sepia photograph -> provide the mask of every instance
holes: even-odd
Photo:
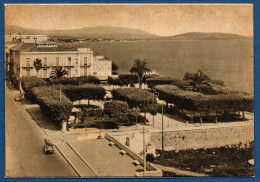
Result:
[[[48,177],[63,178],[92,178],[113,177],[117,178],[212,177],[255,177],[254,150],[254,31],[253,4],[4,4],[4,41],[5,111],[5,178],[44,178]]]

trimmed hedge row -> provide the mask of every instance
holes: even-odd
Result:
[[[31,89],[32,91],[32,88],[40,86],[44,86],[47,85],[47,82],[40,78],[39,78],[32,76],[28,76],[26,77],[22,77],[21,80],[21,84],[23,89],[26,94],[26,96],[30,99],[34,101],[35,100],[34,95],[33,96]]]
[[[146,81],[149,88],[153,90],[156,85],[174,85],[178,87],[183,90],[190,90],[192,89],[187,81],[176,79],[171,77],[155,76],[157,77],[148,78]],[[228,94],[239,93],[236,91],[232,91],[228,89],[224,86],[224,82],[221,80],[217,80],[215,79],[211,80],[210,81],[212,87],[206,86],[202,86],[201,89],[201,93],[205,94],[206,95],[226,94]]]
[[[64,120],[67,121],[70,115],[73,106],[70,100],[62,93],[56,88],[58,87],[48,86],[41,86],[39,87],[35,87],[32,89],[32,93],[34,96],[35,100],[40,107],[43,113],[53,122],[58,125]]]
[[[99,100],[103,100],[105,95],[106,95],[105,89],[103,87],[93,84],[87,84],[83,85],[71,85],[65,86],[63,87],[63,91],[68,98],[72,101],[75,101],[84,99]]]
[[[156,99],[155,99],[153,94],[148,91],[136,88],[120,88],[112,90],[113,99],[118,100],[126,101],[128,104],[130,108],[137,107],[139,107],[140,108],[142,112],[151,112],[151,114],[156,114],[157,112],[157,108],[158,108]]]
[[[147,84],[150,89],[152,89],[157,85],[162,85],[169,84],[179,86],[177,87],[182,88],[185,89],[189,87],[189,86],[188,82],[177,79],[171,77],[157,76],[155,77],[153,77],[146,79]]]
[[[93,76],[83,76],[81,77],[77,77],[69,78],[65,77],[57,79],[54,79],[50,81],[50,84],[54,84],[71,85],[77,85],[89,83],[98,84],[100,84],[100,80],[97,77]]]
[[[184,109],[201,112],[213,112],[236,111],[253,111],[254,103],[253,96],[245,93],[236,92],[232,93],[225,94],[211,95],[205,95],[201,93],[189,91],[185,91],[173,85],[158,85],[154,87],[159,94],[159,98],[167,102],[175,104],[179,109]]]
[[[119,78],[116,78],[108,77],[108,84],[111,85],[117,85],[121,86],[125,85],[138,83],[138,76],[134,74],[121,74],[117,77]]]

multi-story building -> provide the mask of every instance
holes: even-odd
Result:
[[[50,38],[46,35],[22,35],[18,33],[13,33],[9,35],[5,35],[5,42],[9,42],[18,41],[24,43],[34,43],[44,41],[48,41],[49,39]]]
[[[23,76],[37,76],[41,78],[46,78],[50,77],[51,72],[57,67],[62,67],[68,71],[67,77],[93,76],[95,76],[102,80],[106,80],[108,76],[112,75],[112,65],[111,61],[100,56],[94,57],[93,51],[88,48],[78,48],[71,46],[60,46],[53,42],[41,42],[34,44],[21,44],[10,49],[9,58],[11,67],[11,71],[17,78],[21,78]],[[42,67],[37,74],[37,72],[33,64],[36,59],[40,59],[42,63]]]
[[[107,58],[106,58],[103,56],[94,56],[94,60],[93,75],[97,77],[102,80],[105,80],[109,77],[107,76],[112,76],[112,61]]]

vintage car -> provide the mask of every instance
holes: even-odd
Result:
[[[44,146],[42,148],[44,154],[53,154],[54,152],[54,145],[51,141],[51,140],[44,139]]]

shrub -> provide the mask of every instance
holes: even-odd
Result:
[[[138,76],[135,74],[120,74],[118,78],[120,81],[121,79],[121,81],[123,85],[127,85],[133,83],[138,83]]]
[[[96,122],[96,127],[100,129],[119,129],[119,124],[117,122],[109,121],[105,121],[101,122]]]
[[[110,116],[111,117],[120,117],[118,116],[123,115],[127,113],[129,109],[127,102],[121,101],[112,101],[110,102],[105,102],[104,107],[104,113]]]
[[[185,81],[177,79],[170,77],[157,76],[155,77],[147,78],[146,80],[148,87],[152,89],[157,85],[162,85],[169,84],[178,86],[180,88],[184,89],[188,88],[188,83]]]
[[[100,80],[97,77],[93,76],[84,76],[80,77],[72,77],[74,78],[65,77],[51,80],[50,83],[50,84],[54,84],[71,85],[79,85],[88,83],[99,84],[100,84]]]
[[[129,122],[134,123],[136,123],[136,119],[137,119],[137,123],[145,123],[145,119],[147,123],[148,122],[150,122],[146,119],[145,118],[145,117],[139,114],[138,113],[137,117],[133,114],[129,114],[127,115]]]
[[[27,76],[29,77],[22,77],[21,80],[22,87],[24,91],[29,99],[34,100],[32,92],[31,93],[32,88],[42,86],[47,85],[47,82],[40,78],[35,77],[31,77]]]
[[[119,78],[116,78],[108,77],[108,84],[113,85],[117,85],[121,86],[126,85],[137,83],[138,83],[138,79],[137,75],[133,74],[121,74],[117,77]]]
[[[197,92],[187,91],[182,90],[176,86],[172,85],[157,85],[155,88],[159,94],[159,98],[168,102],[176,105],[180,109],[184,109],[201,112],[221,112],[228,111],[226,112],[235,111],[245,111],[252,110],[254,105],[253,96],[245,93],[235,92],[234,93],[230,92],[227,94],[210,95],[206,95]]]
[[[108,77],[108,81],[107,81],[109,85],[117,85],[122,86],[123,84],[123,82],[118,78],[116,78]]]
[[[153,109],[157,107],[157,103],[155,99],[153,94],[148,91],[136,88],[119,88],[111,91],[112,94],[114,99],[119,100],[126,101],[128,104],[130,108],[137,107],[138,107],[144,112],[152,112],[157,111]]]
[[[34,98],[38,105],[39,104],[42,111],[45,115],[47,117],[52,121],[58,125],[64,120],[65,120],[66,122],[70,115],[73,106],[69,99],[62,93],[53,86],[42,86],[38,87],[35,87],[31,90]]]
[[[100,86],[93,84],[87,84],[83,85],[69,85],[63,88],[63,91],[66,95],[71,101],[75,101],[84,99],[97,100],[103,100],[106,93],[104,88]]]

